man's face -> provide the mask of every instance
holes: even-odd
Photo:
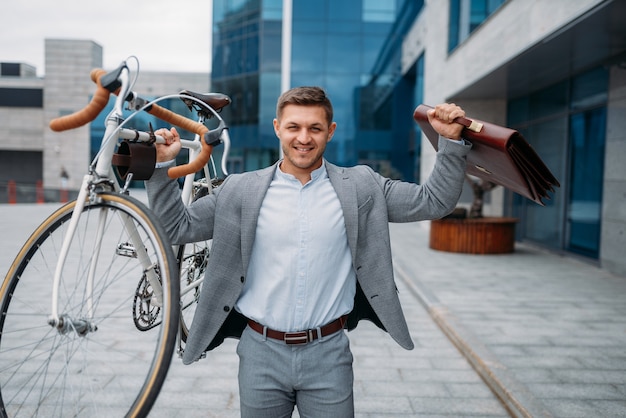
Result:
[[[281,120],[274,119],[274,126],[276,134],[280,141],[284,156],[283,162],[281,166],[282,171],[293,175],[304,182],[310,180],[310,173],[321,166],[323,154],[327,144],[331,139],[336,127],[335,121],[329,124],[324,109],[320,106],[303,106],[290,104],[283,109]]]

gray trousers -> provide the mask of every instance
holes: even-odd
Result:
[[[341,331],[304,345],[288,345],[283,342],[265,337],[246,326],[237,348],[239,359],[239,385],[241,412],[241,418],[274,418],[291,417],[296,405],[301,418],[354,418],[352,355],[346,331]]]

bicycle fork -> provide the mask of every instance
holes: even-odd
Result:
[[[70,247],[75,235],[79,219],[88,201],[92,204],[97,201],[97,193],[90,189],[94,179],[93,174],[88,174],[84,177],[63,242],[55,270],[52,292],[51,311],[48,322],[51,326],[56,328],[62,335],[73,331],[82,337],[97,330],[97,325],[93,322],[94,314],[94,306],[93,293],[96,271],[108,215],[106,207],[100,210],[98,216],[98,223],[92,255],[90,262],[87,276],[86,299],[87,311],[85,317],[73,318],[65,314],[59,314],[58,307],[60,282]],[[132,250],[132,256],[137,258],[142,266],[146,277],[153,290],[151,303],[156,306],[162,306],[163,298],[163,289],[154,265],[151,261],[146,249],[143,245],[136,227],[128,215],[122,214],[123,224],[131,242]],[[128,255],[128,253],[121,253],[121,243],[118,249],[118,255]]]

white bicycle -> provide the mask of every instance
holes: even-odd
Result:
[[[106,128],[99,151],[83,179],[77,199],[59,208],[36,229],[19,252],[0,287],[0,417],[38,416],[47,417],[84,416],[89,417],[146,416],[155,402],[168,370],[177,342],[180,352],[184,349],[188,323],[193,315],[210,247],[208,241],[173,249],[155,214],[138,200],[128,195],[130,181],[149,178],[155,163],[155,143],[164,141],[149,129],[143,131],[127,128],[137,112],[146,111],[170,124],[195,134],[194,140],[182,140],[183,147],[189,149],[189,163],[169,169],[170,178],[184,177],[183,198],[187,204],[198,194],[209,193],[216,182],[216,170],[210,155],[214,145],[223,144],[222,172],[226,175],[226,162],[230,141],[226,125],[217,112],[231,102],[228,96],[217,93],[199,94],[187,91],[148,102],[131,91],[139,69],[133,72],[126,61],[113,71],[93,70],[91,76],[98,86],[92,100],[82,111],[51,121],[51,129],[59,131],[75,128],[91,121],[106,107],[111,93],[117,94],[114,107],[106,119]],[[197,121],[172,112],[158,105],[159,100],[180,97],[199,116]],[[209,118],[218,126],[207,128]],[[199,170],[205,177],[196,181]]]

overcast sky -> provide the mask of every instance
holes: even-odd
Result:
[[[209,72],[211,67],[210,57],[212,0],[106,0],[102,1],[68,0],[29,0],[21,1],[3,0],[0,4],[0,62],[21,62],[37,67],[37,75],[44,75],[44,42],[45,38],[92,40],[103,47],[103,68],[113,68],[130,55],[139,57],[141,69],[153,71],[174,71]]]

